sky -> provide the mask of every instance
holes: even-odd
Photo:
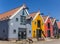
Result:
[[[29,8],[28,12],[30,13],[35,12],[40,10],[40,13],[44,13],[44,15],[50,15],[48,16],[53,17],[57,19],[58,20],[60,20],[60,0],[0,0],[0,14],[1,14],[10,10],[18,7],[22,5],[23,4],[27,4],[25,5]]]

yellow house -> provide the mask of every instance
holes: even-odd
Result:
[[[36,12],[32,13],[28,16],[33,19],[31,20],[32,32],[32,36],[33,38],[38,37],[40,38],[43,37],[44,27],[43,23],[44,25],[42,17],[40,14],[40,12]]]

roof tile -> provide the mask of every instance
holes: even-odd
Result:
[[[2,14],[0,14],[0,22],[2,20],[6,20],[7,19],[11,16],[17,11],[20,9],[18,8],[11,10]]]
[[[36,12],[35,12],[33,13],[32,13],[25,18],[27,19],[34,18],[36,14]]]

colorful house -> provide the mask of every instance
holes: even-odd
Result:
[[[58,27],[56,19],[51,17],[51,19],[53,27],[53,34],[54,38],[57,38],[59,34],[58,33]]]
[[[29,30],[26,23],[26,16],[29,15],[29,14],[25,5],[22,5],[22,6],[11,10],[2,14],[0,14],[0,31],[1,29],[0,34],[0,39],[1,39],[14,40],[12,39],[16,40],[25,39],[29,37],[31,37],[31,33],[29,33],[29,31],[27,30]]]
[[[57,22],[58,29],[59,35],[60,38],[60,22]]]
[[[40,16],[40,12],[35,12],[31,13],[30,15],[28,15],[27,19],[30,21],[31,25],[32,29],[31,27],[32,31],[32,36],[33,38],[38,37],[39,38],[44,37],[44,34],[41,32],[44,32],[43,20],[41,14]]]
[[[52,37],[53,35],[53,31],[52,22],[49,16],[44,16],[42,15],[44,21],[44,25],[45,35],[47,37]]]

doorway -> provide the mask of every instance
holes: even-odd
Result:
[[[22,30],[24,29],[18,31],[18,40],[22,39],[26,39],[27,32],[26,34],[26,29]]]
[[[41,28],[41,21],[39,20],[37,20],[37,27],[40,28]]]
[[[47,30],[48,36],[46,37],[51,37],[51,34],[49,29],[48,32]]]
[[[36,33],[37,38],[41,38],[42,36],[42,30],[38,29],[37,28]]]

